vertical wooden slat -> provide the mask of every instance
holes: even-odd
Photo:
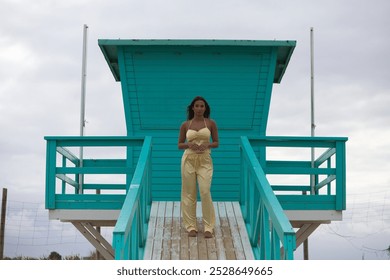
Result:
[[[236,257],[237,260],[245,260],[245,256],[238,227],[235,214],[233,208],[232,203],[230,202],[225,202],[225,206],[231,234]]]
[[[180,258],[180,239],[181,233],[180,235],[181,224],[180,213],[181,209],[180,206],[180,202],[176,201],[174,202],[173,203],[172,224],[172,237],[171,235],[172,240],[171,247],[172,245],[171,252],[171,259],[174,260],[179,260]]]
[[[199,231],[196,238],[197,240],[198,260],[207,260],[208,258],[207,251],[207,245],[206,240],[204,237],[204,233],[203,229],[201,230],[199,230]],[[198,218],[198,224],[201,224],[202,222],[201,218]]]
[[[261,259],[268,260],[270,259],[271,247],[270,242],[270,238],[269,215],[266,206],[262,202],[260,208],[261,209],[260,214],[260,224],[259,222],[260,230],[260,241]]]
[[[231,235],[229,223],[228,218],[226,212],[225,206],[223,202],[218,202],[219,214],[223,239],[225,249],[226,259],[229,260],[235,260],[236,258],[233,241]]]
[[[171,258],[172,236],[173,216],[172,218],[173,212],[173,203],[172,201],[168,201],[167,203],[166,201],[165,216],[163,230],[162,254],[162,260],[170,260]]]
[[[192,257],[198,260],[203,260],[207,259],[207,252],[206,243],[204,237],[204,229],[202,219],[202,207],[201,202],[197,202],[196,211],[198,230],[198,232],[196,237],[196,241],[194,240],[197,252],[193,254],[192,254],[191,250],[194,250],[194,248],[190,248],[190,258]],[[192,240],[192,238],[189,239]]]
[[[216,222],[214,232],[215,239],[215,243],[217,258],[220,260],[226,260],[226,255],[223,241],[223,237],[221,227],[219,211],[218,203],[216,202],[214,202],[214,207],[216,215]]]
[[[180,249],[181,247],[180,254],[180,259],[183,260],[189,260],[189,239],[188,234],[186,230],[182,224],[181,223],[180,238],[181,236],[180,243]]]
[[[198,245],[197,236],[193,237],[188,237],[189,255],[189,259],[192,260],[197,260],[199,259],[198,250]],[[198,207],[197,212],[199,212]],[[198,223],[199,225],[199,221],[197,221]],[[199,233],[198,234],[199,236]]]
[[[163,230],[164,225],[164,221],[165,217],[164,216],[165,212],[166,202],[159,202],[158,210],[157,214],[156,231],[155,229],[154,243],[152,257],[153,260],[160,260],[162,255],[162,245],[164,229]]]
[[[234,216],[236,217],[237,225],[241,242],[242,242],[243,250],[245,254],[245,259],[248,260],[253,260],[254,258],[252,247],[249,240],[248,235],[243,217],[242,215],[241,208],[238,202],[232,202],[233,207],[234,211]]]
[[[207,249],[207,259],[212,260],[217,260],[218,258],[216,244],[216,238],[214,237],[215,238],[210,238],[205,240]]]
[[[149,260],[152,259],[152,256],[154,244],[154,239],[156,227],[157,220],[158,204],[159,203],[152,203],[151,208],[149,222],[147,239],[145,248],[144,257],[145,260]]]

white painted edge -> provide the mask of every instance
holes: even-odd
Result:
[[[86,221],[84,220],[93,221],[100,221],[104,220],[109,221],[115,221],[119,218],[120,210],[61,210],[55,209],[57,210],[49,210],[49,220],[74,221]]]
[[[290,221],[314,221],[318,222],[335,221],[342,221],[342,211],[330,210],[286,210],[284,211]]]

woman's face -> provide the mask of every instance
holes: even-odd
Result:
[[[194,112],[194,115],[199,117],[203,117],[206,110],[205,102],[202,100],[198,100],[196,101],[195,102],[193,108],[192,108]]]

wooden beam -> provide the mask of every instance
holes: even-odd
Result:
[[[310,224],[305,224],[297,231],[296,236],[296,248],[298,248],[318,227],[322,224],[318,223],[308,223]]]
[[[0,234],[0,259],[1,261],[4,257],[4,249],[5,231],[6,214],[7,196],[7,188],[3,188],[2,195],[1,214]]]
[[[106,260],[113,260],[114,258],[114,250],[110,244],[110,243],[105,240],[105,239],[93,226],[86,222],[87,223],[75,222],[71,222],[96,249]]]

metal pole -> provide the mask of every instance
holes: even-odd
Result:
[[[85,134],[85,127],[86,123],[85,114],[85,108],[86,86],[86,80],[87,72],[86,74],[87,66],[87,35],[88,27],[85,23],[84,25],[83,38],[83,42],[82,65],[82,71],[81,94],[81,99],[80,122],[80,136],[84,136]],[[83,193],[83,188],[84,178],[83,174],[80,174],[79,177],[79,193]],[[80,150],[80,167],[83,167],[83,148],[81,145]],[[101,259],[100,253],[96,250],[96,255],[97,259]],[[96,229],[100,234],[100,227],[98,226],[97,225]],[[96,194],[100,194],[100,190],[96,190]]]
[[[313,31],[313,27],[311,27],[310,32],[310,44],[311,64],[311,136],[314,137],[315,135],[315,130],[316,124],[315,126],[314,101],[314,54]],[[314,174],[312,175],[311,176],[311,194],[315,194],[315,178]],[[311,147],[311,167],[314,168],[315,152],[314,146],[312,149]]]
[[[83,32],[83,40],[82,61],[82,67],[81,88],[81,99],[80,120],[80,136],[84,136],[85,130],[84,132],[86,122],[85,117],[85,109],[86,87],[86,79],[87,73],[86,75],[87,65],[87,35],[88,27],[85,23],[84,25]],[[79,193],[83,193],[83,182],[84,178],[83,174],[79,174]],[[83,148],[81,145],[80,150],[80,167],[83,167]]]
[[[311,27],[310,32],[310,45],[311,77],[311,137],[315,137],[315,130],[314,109],[314,54],[313,33],[313,27]],[[308,236],[307,238],[303,244],[303,250],[304,260],[309,260],[309,247]],[[313,173],[310,177],[311,194],[314,195],[315,193],[315,176]],[[315,151],[313,146],[311,149],[311,168],[314,168],[315,155]]]
[[[1,215],[0,237],[0,259],[1,261],[4,257],[4,252],[5,230],[6,214],[7,196],[7,188],[3,188],[2,195]]]

